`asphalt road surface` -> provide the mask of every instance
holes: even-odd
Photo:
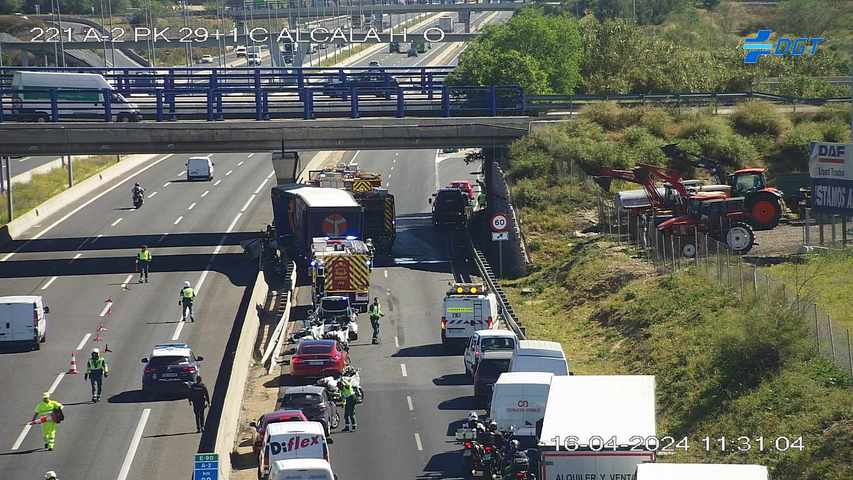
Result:
[[[47,339],[40,351],[0,353],[0,384],[4,390],[0,429],[0,464],[4,479],[40,479],[46,470],[56,470],[63,480],[188,479],[194,452],[211,451],[236,338],[245,311],[256,266],[240,252],[239,242],[262,230],[271,218],[269,191],[273,177],[268,153],[212,154],[216,171],[213,182],[183,182],[185,155],[164,155],[113,184],[94,197],[69,204],[64,211],[38,225],[0,252],[0,295],[42,294],[51,308]],[[352,354],[363,375],[368,401],[358,409],[360,431],[338,436],[332,451],[333,464],[341,479],[450,477],[458,474],[459,457],[451,440],[455,422],[470,408],[471,387],[463,383],[461,357],[444,355],[439,348],[440,300],[450,276],[445,237],[431,228],[427,199],[436,186],[467,175],[477,168],[452,159],[436,162],[436,150],[359,152],[351,154],[363,169],[381,172],[397,199],[398,231],[395,265],[374,270],[372,295],[379,296],[386,312],[381,346],[355,345]],[[196,434],[191,409],[185,400],[164,398],[146,402],[141,395],[142,359],[156,343],[179,340],[190,344],[196,354],[205,356],[201,371],[214,399],[206,435]],[[66,407],[66,421],[58,426],[56,451],[44,451],[38,427],[25,427],[42,392],[50,390]],[[111,369],[100,404],[90,403],[90,386],[81,376],[90,349],[108,345],[112,352],[105,354]],[[196,323],[178,323],[177,292],[186,279],[198,289]],[[150,284],[136,284],[133,257],[142,243],[152,248],[153,261]],[[381,53],[369,59],[385,64],[427,63],[444,45],[417,58]],[[146,202],[140,210],[130,209],[130,187],[136,180],[146,188]],[[79,375],[67,374],[71,352],[76,353]],[[95,342],[99,325],[104,325],[101,342]]]

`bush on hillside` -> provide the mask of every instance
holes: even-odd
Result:
[[[850,128],[848,123],[846,123],[835,121],[822,123],[823,129],[823,140],[827,142],[848,143],[850,139]]]
[[[698,114],[688,114],[683,121],[679,122],[678,137],[684,138],[713,137],[719,137],[729,135],[732,133],[731,127],[723,118]]]
[[[701,150],[704,155],[714,159],[725,165],[736,168],[748,166],[755,166],[759,155],[752,143],[744,137],[736,134],[730,134],[718,136],[703,136],[695,139]]]
[[[646,129],[655,136],[666,139],[674,137],[673,118],[665,109],[658,107],[646,107],[641,109],[641,113],[638,125]]]
[[[790,128],[791,124],[790,120],[781,112],[777,110],[776,106],[767,102],[753,101],[741,105],[737,107],[732,117],[734,127],[737,132],[744,135],[763,134],[769,134],[777,137]]]
[[[777,149],[768,159],[768,165],[772,173],[779,174],[808,171],[808,166],[811,142],[824,140],[824,132],[821,124],[813,122],[802,122],[794,127],[780,139]]]

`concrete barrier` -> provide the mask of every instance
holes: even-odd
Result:
[[[125,175],[134,169],[154,160],[159,155],[144,154],[140,155],[131,155],[114,165],[60,193],[44,202],[29,212],[13,220],[0,228],[0,244],[15,239],[23,233],[58,212],[72,203],[77,201],[101,188],[112,181]],[[128,175],[117,186],[133,177]],[[166,155],[161,160],[167,158],[172,155]]]
[[[220,462],[220,467],[219,479],[228,480],[231,472],[231,456],[239,426],[240,411],[254,347],[260,327],[260,319],[258,305],[264,306],[269,289],[264,277],[264,272],[259,272],[253,287],[251,298],[242,327],[233,362],[233,366],[230,377],[217,432],[214,452],[219,454]]]

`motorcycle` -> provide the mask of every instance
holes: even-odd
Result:
[[[347,379],[353,389],[357,404],[363,403],[364,397],[364,392],[360,385],[360,370],[351,366],[346,366],[342,373],[341,380],[332,376],[328,376],[317,380],[316,385],[323,386],[326,390],[327,394],[332,401],[339,406],[344,407],[344,402],[340,395],[339,384],[342,379]]]
[[[142,206],[144,199],[142,194],[137,192],[136,191],[133,195],[133,202],[134,208],[138,209]]]

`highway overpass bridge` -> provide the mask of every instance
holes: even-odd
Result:
[[[5,123],[0,126],[0,155],[175,153],[268,151],[291,150],[303,151],[424,149],[448,147],[475,147],[507,145],[530,132],[535,117],[467,117],[463,118],[383,118],[328,120],[295,120],[203,122],[177,122],[33,124]]]
[[[356,5],[349,6],[345,5],[339,6],[340,11],[350,12],[354,15],[423,13],[444,12],[456,12],[465,15],[473,12],[516,11],[531,5],[542,6],[550,5],[559,6],[559,2],[504,2],[500,3],[437,3],[401,5],[374,4]],[[328,16],[331,7],[315,6],[292,8],[234,8],[230,9],[230,15],[239,21],[250,16],[256,18],[288,18],[319,17]]]

